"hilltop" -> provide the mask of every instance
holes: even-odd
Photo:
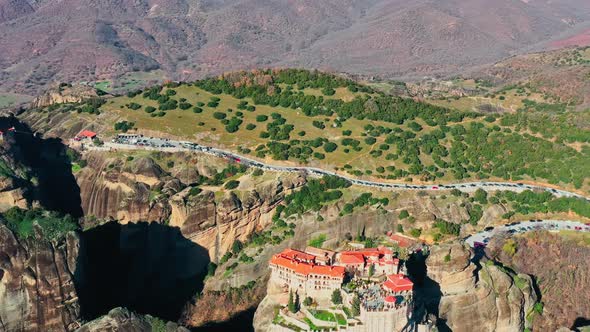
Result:
[[[122,132],[136,132],[148,135],[182,139],[230,150],[267,161],[277,161],[286,165],[301,164],[316,166],[362,178],[435,183],[468,179],[495,179],[538,182],[569,188],[587,190],[589,184],[584,175],[589,173],[588,134],[574,119],[588,118],[588,112],[570,112],[565,106],[528,100],[529,107],[541,110],[537,113],[523,112],[488,113],[454,110],[410,99],[390,96],[371,87],[329,74],[299,70],[266,70],[234,73],[189,83],[172,83],[131,92],[124,96],[89,101],[84,104],[56,104],[44,109],[25,112],[21,116],[36,129],[69,139],[83,128],[90,128],[106,138]],[[551,108],[560,108],[559,116],[565,119],[560,127],[551,127],[534,115]]]

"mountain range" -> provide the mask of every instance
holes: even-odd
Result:
[[[590,2],[583,0],[420,0],[416,1],[394,0],[199,0],[0,0],[0,90],[32,94],[54,82],[72,82],[116,79],[125,73],[159,71],[158,77],[180,80],[192,79],[232,70],[259,67],[302,67],[392,78],[416,78],[435,74],[448,75],[482,64],[491,63],[511,55],[563,39],[568,43],[590,23]]]

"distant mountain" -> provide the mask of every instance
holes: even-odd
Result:
[[[578,48],[569,48],[537,53],[514,56],[489,66],[484,66],[469,73],[465,76],[492,82],[499,85],[525,85],[534,90],[542,93],[562,103],[586,106],[590,105],[590,50],[590,46]]]
[[[302,66],[368,75],[417,77],[425,75],[455,73],[469,66],[493,62],[534,45],[546,42],[590,22],[590,2],[585,0],[321,0],[75,0],[0,0],[0,88],[4,90],[33,93],[55,81],[80,81],[117,78],[124,73],[161,69],[170,79],[190,79],[237,69],[274,66]]]

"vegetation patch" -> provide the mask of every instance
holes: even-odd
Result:
[[[40,227],[44,240],[53,241],[59,241],[63,239],[68,232],[79,230],[79,226],[76,220],[72,217],[68,215],[60,215],[54,212],[49,212],[39,209],[22,210],[16,206],[1,214],[4,222],[13,233],[20,239],[28,239],[32,238],[34,234],[32,225],[36,224]]]

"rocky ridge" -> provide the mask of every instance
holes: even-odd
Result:
[[[74,86],[66,84],[59,84],[59,85],[52,87],[31,101],[30,108],[43,108],[54,104],[73,103],[79,103],[89,99],[95,98],[99,97],[95,89],[88,86],[80,85],[76,85]]]

